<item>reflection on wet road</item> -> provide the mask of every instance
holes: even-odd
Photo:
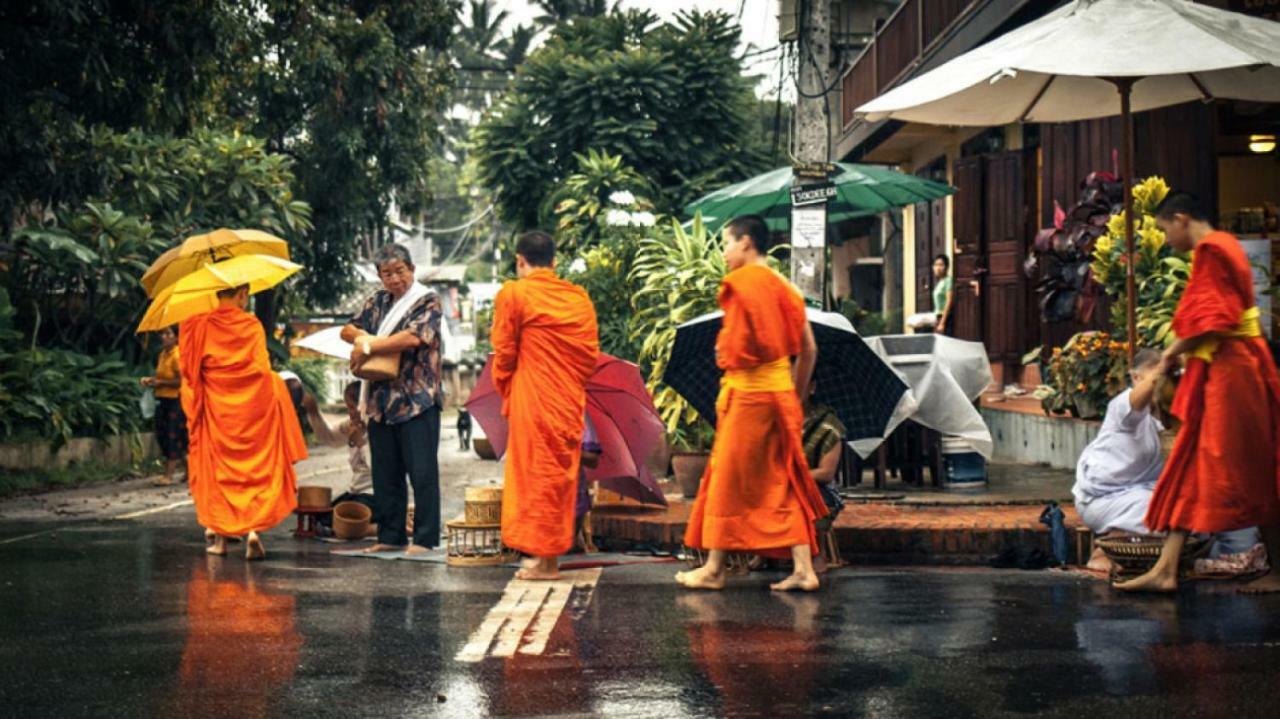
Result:
[[[451,569],[434,564],[343,559],[318,542],[296,542],[283,531],[272,532],[270,561],[248,566],[241,558],[206,558],[188,509],[125,521],[0,527],[0,539],[38,535],[0,545],[0,668],[0,699],[7,715],[28,716],[584,716],[1009,716],[1040,712],[1065,716],[1274,716],[1280,696],[1280,598],[1251,598],[1203,587],[1173,599],[1116,597],[1101,583],[1060,574],[977,571],[863,569],[840,572],[818,595],[777,597],[764,590],[769,576],[746,580],[722,594],[683,594],[671,583],[672,565],[637,565],[567,575],[565,584],[526,591],[503,569]]]

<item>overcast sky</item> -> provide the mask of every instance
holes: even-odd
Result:
[[[720,10],[740,18],[744,46],[741,54],[748,52],[748,45],[754,50],[764,50],[778,46],[777,0],[622,0],[622,7],[648,9],[663,18],[670,18],[683,9]],[[781,53],[777,49],[750,57],[747,63],[747,71],[764,76],[757,89],[758,94],[764,96],[776,94]],[[496,4],[509,13],[508,24],[530,23],[540,13],[532,3],[525,0],[501,0]]]

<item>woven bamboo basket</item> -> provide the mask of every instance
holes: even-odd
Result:
[[[297,488],[297,506],[303,508],[328,508],[332,500],[332,491],[329,487],[307,486]]]
[[[501,524],[501,514],[502,489],[493,487],[468,487],[465,491],[465,520],[467,524],[476,525]]]
[[[1116,536],[1096,539],[1094,544],[1102,549],[1113,564],[1112,577],[1129,577],[1141,575],[1151,569],[1158,559],[1164,542],[1164,537],[1160,535],[1145,535],[1124,534]],[[1210,546],[1209,541],[1193,536],[1188,536],[1180,558],[1180,570],[1187,573],[1194,565],[1194,561],[1206,553]]]
[[[500,525],[496,523],[488,524],[474,524],[459,518],[446,523],[447,537],[446,562],[448,566],[465,567],[498,566],[514,560],[517,555],[502,544]]]

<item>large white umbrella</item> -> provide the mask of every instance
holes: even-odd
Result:
[[[1134,252],[1130,187],[1133,179],[1133,130],[1132,113],[1195,100],[1229,99],[1280,103],[1280,24],[1182,0],[1078,0],[961,56],[862,105],[856,112],[872,121],[890,119],[951,126],[986,126],[1022,122],[1067,122],[1121,114],[1123,118],[1124,140],[1122,151],[1127,254]],[[1133,262],[1127,263],[1128,325],[1131,357],[1134,347],[1135,323]]]

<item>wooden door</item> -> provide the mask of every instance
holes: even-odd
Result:
[[[1027,282],[1022,269],[1027,250],[1029,227],[1029,208],[1027,204],[1025,155],[1021,150],[985,156],[985,250],[988,273],[984,289],[985,321],[984,338],[991,361],[1005,364],[1007,379],[1013,377],[1021,357],[1034,342],[1027,336],[1028,312]]]
[[[955,241],[953,257],[953,317],[949,334],[962,339],[980,341],[984,339],[984,310],[980,290],[985,270],[983,218],[985,188],[983,157],[967,157],[956,160],[953,176],[953,185],[958,189],[953,198],[953,230]]]

